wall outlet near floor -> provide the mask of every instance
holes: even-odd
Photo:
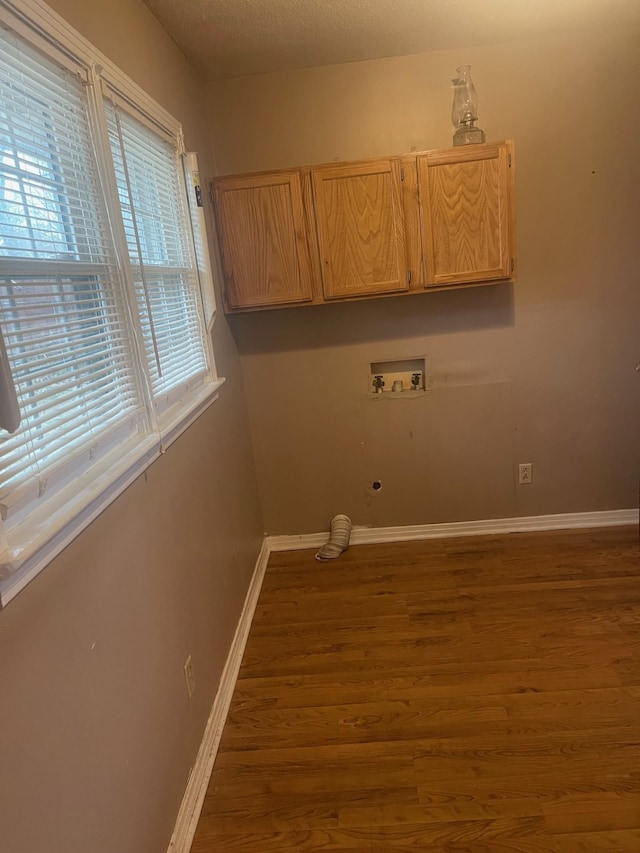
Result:
[[[520,463],[518,468],[519,472],[519,484],[528,484],[532,483],[532,463]]]
[[[195,676],[192,659],[190,654],[184,664],[184,673],[188,698],[191,699],[195,690]]]

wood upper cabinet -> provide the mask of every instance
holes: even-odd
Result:
[[[513,196],[513,142],[473,145],[418,155],[418,173],[423,255],[427,286],[478,282],[512,278],[515,262]]]
[[[400,181],[400,165],[398,160],[382,159],[358,163],[320,167],[311,171],[323,293],[325,300],[406,291],[408,287],[405,254],[405,236]]]
[[[296,170],[282,172],[219,178],[213,180],[221,265],[225,284],[225,298],[228,309],[234,309],[305,302],[312,299],[311,265],[303,198],[302,175]]]
[[[424,292],[426,288],[451,287],[513,279],[515,272],[514,157],[513,141],[415,153],[398,157],[218,178],[212,182],[219,255],[224,286],[225,311],[232,312],[378,296]]]

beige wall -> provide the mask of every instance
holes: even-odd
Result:
[[[219,398],[179,440],[0,614],[0,848],[7,853],[161,853],[166,849],[234,631],[263,534],[237,352],[223,317],[214,333],[219,372],[228,378]],[[52,5],[185,124],[187,144],[203,152],[202,170],[210,168],[206,155],[208,143],[199,84],[175,46],[139,0],[114,0],[100,4],[77,0],[55,0]],[[182,667],[188,653],[193,655],[197,685],[192,702],[187,700]]]
[[[357,524],[388,525],[636,507],[640,425],[638,324],[640,317],[637,252],[640,114],[628,83],[640,75],[640,40],[636,31],[610,29],[605,19],[597,31],[460,51],[451,51],[237,79],[208,86],[218,173],[266,169],[448,146],[450,141],[451,80],[459,63],[470,63],[480,96],[480,123],[490,140],[512,137],[516,140],[519,279],[518,284],[231,317],[230,324],[240,350],[266,528],[269,533],[302,533],[326,529],[331,514],[347,511]],[[369,362],[421,355],[428,357],[432,391],[422,400],[371,400],[366,393]],[[518,462],[533,462],[534,484],[516,487],[513,471]],[[378,494],[369,489],[375,477],[384,483]]]

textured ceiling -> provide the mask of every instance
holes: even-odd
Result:
[[[640,18],[640,0],[144,0],[186,55],[206,79],[236,76],[495,43],[517,38],[603,23],[637,24]]]

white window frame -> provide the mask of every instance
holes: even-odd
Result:
[[[101,104],[104,93],[124,103],[161,135],[176,141],[184,164],[184,178],[193,233],[193,247],[200,288],[199,301],[203,317],[203,335],[209,367],[205,382],[191,391],[190,396],[157,416],[149,400],[148,410],[149,430],[147,434],[122,447],[122,454],[115,465],[111,459],[79,477],[71,499],[67,493],[46,500],[46,525],[41,518],[27,519],[9,537],[0,518],[0,608],[6,605],[59,553],[111,503],[183,433],[218,396],[218,391],[224,380],[216,375],[211,332],[216,313],[214,290],[203,215],[195,200],[194,186],[197,179],[196,155],[185,153],[181,124],[41,0],[0,0],[0,26],[14,32],[54,61],[75,71],[88,83],[93,101],[90,120],[105,122]],[[98,135],[97,163],[105,180],[105,191],[115,208],[119,204],[105,126]],[[128,257],[126,241],[115,248],[123,261]]]

